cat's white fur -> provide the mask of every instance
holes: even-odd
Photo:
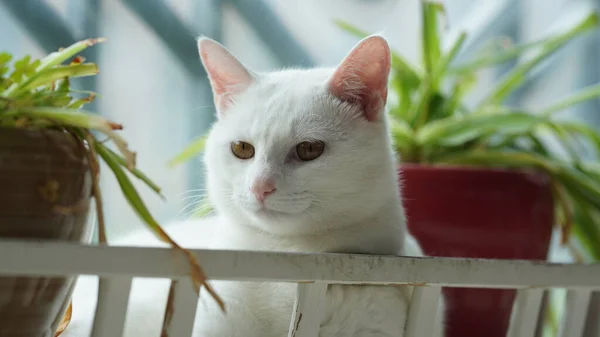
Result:
[[[309,252],[345,252],[421,256],[422,252],[416,240],[407,233],[398,184],[396,156],[393,152],[383,109],[386,96],[390,57],[387,44],[383,38],[375,36],[361,41],[337,69],[286,70],[272,73],[257,74],[247,69],[221,46],[212,40],[199,39],[200,54],[212,84],[219,117],[208,137],[205,157],[209,195],[218,215],[206,219],[184,222],[168,228],[168,232],[184,247]],[[223,316],[214,302],[203,292],[194,337],[283,337],[287,335],[294,296],[295,284],[213,282],[214,287],[227,304],[228,314]],[[337,285],[328,289],[326,313],[321,326],[320,337],[399,337],[404,335],[405,322],[412,292],[412,287],[354,286]],[[134,283],[126,330],[126,337],[158,336],[162,315],[167,292],[167,282],[163,280],[141,280]],[[64,337],[80,336],[89,326],[77,311],[79,307],[92,308],[95,288],[89,279],[84,279],[76,289],[74,321]],[[325,142],[324,154],[312,161],[300,161],[295,154],[295,145],[308,139]],[[276,189],[262,204],[250,190],[260,179],[274,182]],[[255,149],[254,157],[243,161],[232,154],[231,143],[240,140],[252,144]],[[158,245],[148,234],[137,233],[119,244]],[[434,322],[437,336],[442,336],[443,302]]]

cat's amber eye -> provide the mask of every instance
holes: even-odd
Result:
[[[255,151],[254,147],[250,144],[246,142],[240,141],[235,141],[231,143],[231,148],[232,152],[237,158],[244,159],[244,160],[249,159],[253,157],[255,153]]]
[[[325,144],[320,141],[304,141],[306,142],[299,143],[296,147],[296,151],[298,158],[304,161],[309,161],[313,160],[317,158],[324,152]]]

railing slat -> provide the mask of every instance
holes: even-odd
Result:
[[[518,291],[512,311],[511,321],[507,337],[534,337],[541,306],[544,290],[542,289],[523,289]]]
[[[160,336],[168,336],[189,337],[192,335],[198,302],[198,298],[195,292],[190,278],[185,278],[180,280],[173,280],[171,284],[171,290],[168,302],[163,325],[163,332]]]
[[[441,287],[437,286],[414,286],[405,331],[405,337],[427,337],[432,336],[436,325],[431,323],[436,321],[436,319],[441,291]]]
[[[132,281],[132,277],[119,277],[115,276],[110,278],[102,278],[99,280],[98,293],[98,298],[95,317],[91,337],[120,337],[123,333]]]
[[[326,283],[398,285],[423,284],[450,287],[473,288],[528,288],[532,285],[538,287],[594,290],[600,288],[600,264],[562,264],[527,261],[426,257],[406,257],[334,254],[305,254],[286,252],[215,250],[193,250],[189,251],[199,259],[205,272],[212,280],[288,282],[309,282],[314,281]],[[111,247],[49,242],[19,242],[8,240],[0,240],[0,273],[10,275],[37,275],[56,276],[90,274],[103,277],[122,276],[149,278],[181,278],[189,276],[189,266],[183,254],[173,254],[172,250],[167,248]],[[255,268],[262,265],[270,268]]]
[[[583,332],[588,311],[589,304],[592,292],[588,290],[568,290],[567,293],[564,314],[561,322],[560,333],[560,337],[579,337],[583,336]]]
[[[321,321],[324,313],[325,305],[325,298],[327,287],[327,283],[298,283],[297,293],[292,316],[288,337],[313,337],[318,336]]]

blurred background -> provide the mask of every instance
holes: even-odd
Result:
[[[291,67],[322,65],[332,66],[339,62],[358,40],[334,25],[334,19],[343,19],[368,32],[379,33],[388,38],[393,48],[415,64],[419,64],[420,36],[419,0],[46,0],[0,0],[0,49],[18,55],[30,54],[36,58],[86,37],[107,37],[108,42],[91,49],[84,57],[99,64],[101,75],[96,79],[79,80],[78,87],[97,91],[101,96],[88,108],[125,125],[124,135],[138,155],[138,166],[160,185],[169,201],[165,203],[140,184],[142,195],[157,218],[163,223],[190,216],[193,202],[203,187],[202,165],[199,159],[175,168],[166,167],[168,161],[212,124],[214,111],[210,88],[197,56],[195,37],[205,35],[220,41],[252,69],[263,71]],[[600,7],[600,0],[444,0],[447,14],[444,24],[444,33],[449,41],[462,30],[468,33],[467,41],[456,61],[460,62],[491,43],[520,43],[538,39],[573,25],[591,9]],[[557,97],[600,81],[600,36],[596,31],[575,40],[532,72],[521,89],[509,98],[509,105],[534,109]],[[128,206],[107,169],[102,184],[109,239],[143,226]],[[522,60],[508,62],[480,73],[478,85],[467,101],[473,102],[493,83]],[[599,103],[596,99],[577,106],[561,116],[582,120],[600,126]]]

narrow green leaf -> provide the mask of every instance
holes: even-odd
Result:
[[[483,99],[476,111],[480,112],[486,107],[500,104],[506,97],[509,94],[519,86],[525,78],[527,73],[555,51],[580,34],[598,25],[598,18],[597,13],[593,12],[571,29],[560,35],[550,43],[546,44],[538,54],[529,60],[519,65],[513,70],[505,76],[489,95]]]
[[[430,1],[421,1],[422,15],[422,39],[423,55],[422,55],[424,62],[426,74],[432,74],[436,68],[436,67],[441,56],[441,44],[438,29],[438,20],[437,16],[439,12],[443,10],[443,6],[441,4]]]
[[[107,40],[104,38],[91,38],[79,41],[64,49],[54,52],[43,58],[40,67],[36,70],[39,72],[46,69],[53,67],[63,62],[81,52],[89,47],[96,45],[96,44],[105,42]]]
[[[96,141],[95,145],[95,149],[109,167],[117,180],[122,191],[126,199],[135,212],[159,239],[168,242],[171,240],[163,236],[164,232],[158,223],[151,214],[124,170],[119,163],[119,160],[112,155],[107,148]]]
[[[20,59],[16,60],[13,64],[13,70],[10,74],[9,77],[14,84],[11,88],[21,83],[25,79],[33,75],[41,62],[41,61],[36,59],[32,59],[30,55],[27,55]]]
[[[596,234],[595,224],[600,223],[600,217],[594,217],[590,215],[582,215],[582,211],[578,210],[575,213],[575,224],[573,233],[581,244],[586,252],[593,261],[593,262],[600,261],[600,249],[598,243],[600,240],[600,234]]]
[[[5,96],[12,97],[24,87],[29,86],[36,78],[41,73],[45,70],[53,67],[63,62],[81,52],[87,48],[94,45],[106,41],[102,37],[97,39],[88,39],[74,43],[74,44],[62,50],[50,54],[43,59],[41,61],[37,67],[34,74],[31,74],[24,82],[18,81],[5,91]]]
[[[397,95],[398,101],[397,106],[391,107],[390,112],[394,117],[398,118],[407,119],[407,114],[411,104],[413,88],[409,84],[407,81],[404,81],[402,75],[393,69],[392,69],[390,81],[390,87],[391,91]],[[391,105],[388,99],[388,107]]]
[[[600,209],[600,182],[589,178],[588,176],[574,168],[563,164],[561,170],[556,172],[556,176],[561,182],[564,185],[569,189],[571,195],[577,196],[587,204],[597,209]]]
[[[86,63],[84,64],[77,64],[62,66],[57,66],[43,71],[26,85],[20,88],[16,93],[16,94],[33,89],[39,86],[49,84],[57,80],[67,77],[71,78],[87,76],[92,76],[98,74],[98,69],[96,65],[92,63]],[[68,82],[67,87],[68,89]]]
[[[528,153],[518,152],[482,150],[483,151],[477,151],[463,152],[440,156],[437,160],[438,163],[448,164],[473,165],[488,167],[493,167],[516,168],[520,169],[527,168],[539,168],[553,175],[561,168],[555,163],[543,157]]]
[[[395,118],[393,116],[389,116],[389,119],[390,131],[394,141],[396,147],[410,147],[414,146],[414,133],[405,121],[401,119]]]
[[[420,84],[422,80],[421,76],[418,71],[411,66],[408,61],[398,54],[392,51],[392,67],[400,78],[411,90],[415,90]]]
[[[206,141],[207,135],[203,135],[196,139],[190,144],[179,154],[176,157],[169,161],[168,166],[173,167],[181,164],[189,160],[200,153],[204,150]]]
[[[464,64],[451,67],[448,71],[449,74],[461,75],[462,74],[468,74],[484,68],[494,66],[519,57],[524,53],[533,49],[543,47],[554,43],[562,37],[549,37],[511,47],[504,50],[495,52],[489,55],[479,56],[474,60],[466,62]]]
[[[551,153],[548,149],[547,147],[539,137],[532,132],[525,136],[532,141],[533,145],[533,151],[537,154],[546,157],[552,157]]]
[[[577,162],[582,161],[579,154],[581,152],[577,150],[574,146],[573,138],[569,132],[558,124],[554,123],[548,123],[546,128],[552,130],[554,134],[557,138],[562,146],[568,154],[572,162]],[[541,127],[546,127],[545,125]]]
[[[466,73],[456,79],[448,99],[446,101],[446,105],[444,109],[449,115],[453,115],[464,100],[466,95],[474,86],[476,82],[476,77],[474,73]]]
[[[436,92],[447,68],[456,55],[466,38],[466,34],[462,33],[453,44],[450,50],[439,62],[435,64],[435,69],[425,77],[420,86],[415,100],[408,113],[408,117],[410,118],[410,125],[418,129],[422,125],[426,123],[429,119],[431,106],[429,104],[433,93]]]
[[[137,178],[146,184],[150,188],[155,192],[164,200],[165,198],[161,193],[161,188],[156,184],[146,175],[143,172],[136,168],[130,168],[127,162],[124,158],[107,147],[104,147],[105,150],[110,153],[113,159],[120,165],[130,172]]]
[[[370,34],[351,24],[343,20],[337,19],[335,19],[334,22],[338,27],[356,37],[360,39],[362,39],[370,35]]]
[[[462,144],[475,138],[489,134],[500,134],[504,135],[517,134],[525,134],[535,126],[542,123],[546,122],[546,120],[537,116],[525,113],[517,112],[501,112],[473,115],[455,116],[430,122],[417,132],[416,140],[419,145],[424,146],[435,144],[440,144],[448,146]]]
[[[1,53],[0,54],[0,79],[8,72],[9,68],[8,69],[8,64],[12,59],[12,55],[8,53],[4,52],[3,52]]]
[[[600,97],[600,83],[586,87],[575,93],[556,103],[555,103],[541,111],[540,114],[544,116],[549,117],[559,112],[576,105],[582,102],[590,100],[595,98]]]
[[[7,115],[23,115],[51,120],[67,125],[97,130],[104,132],[112,130],[111,122],[99,115],[87,112],[72,109],[64,108],[34,107],[36,108],[24,108]]]
[[[56,108],[34,107],[20,109],[10,113],[3,113],[0,117],[23,116],[33,117],[39,119],[44,119],[52,121],[58,124],[95,130],[102,132],[110,138],[125,157],[131,167],[135,167],[135,156],[132,152],[128,150],[127,144],[124,139],[113,131],[116,124],[106,119],[99,115],[83,111],[75,110],[67,108]]]
[[[600,222],[600,214],[597,208],[592,207],[585,199],[581,198],[577,190],[577,186],[567,186],[566,187],[570,197],[575,205],[574,210],[574,234],[583,245],[586,253],[597,261],[600,260],[600,245],[597,244],[600,242],[600,230],[599,226]]]
[[[594,148],[597,154],[600,154],[600,135],[597,130],[585,124],[577,122],[569,121],[555,121],[554,124],[558,125],[562,128],[569,132],[571,132],[586,137]]]

